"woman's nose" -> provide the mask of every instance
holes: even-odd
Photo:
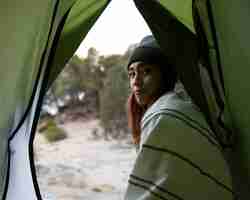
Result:
[[[140,73],[136,73],[135,77],[134,78],[134,85],[139,86],[140,85],[142,80],[141,81],[141,77]]]

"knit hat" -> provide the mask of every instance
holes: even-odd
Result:
[[[167,59],[166,57],[161,50],[160,47],[155,39],[152,35],[150,35],[145,37],[144,37],[138,45],[134,50],[132,54],[129,59],[128,66],[127,64],[127,69],[133,63],[139,61],[151,64],[167,65]]]
[[[157,42],[152,35],[143,38],[136,48],[134,50],[132,54],[129,59],[128,65],[127,66],[127,70],[132,63],[141,61],[142,62],[149,64],[154,64],[158,65],[161,69],[162,70],[162,74],[164,74],[165,79],[164,83],[166,91],[169,91],[174,89],[175,84],[177,80],[177,74],[175,68],[168,62],[168,58],[165,55],[160,48],[160,47]]]

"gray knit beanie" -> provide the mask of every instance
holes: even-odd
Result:
[[[151,35],[144,37],[138,45],[134,50],[131,56],[130,56],[127,68],[133,63],[139,61],[144,62],[150,64],[168,65],[167,60],[168,60],[161,50],[160,47],[155,39],[152,35]]]

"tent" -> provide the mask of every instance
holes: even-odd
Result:
[[[250,136],[248,132],[250,128],[250,115],[248,78],[250,61],[250,48],[248,43],[250,32],[250,28],[245,25],[245,21],[250,18],[250,2],[246,0],[222,0],[218,1],[206,0],[134,0],[136,6],[146,21],[161,46],[167,53],[171,62],[176,65],[181,80],[195,103],[200,106],[215,133],[231,169],[236,190],[242,197],[247,196],[250,179],[250,154],[248,148],[250,144]],[[107,5],[112,1],[108,0],[27,0],[19,1],[15,0],[2,2],[1,9],[1,45],[0,56],[2,63],[0,84],[1,98],[0,128],[1,132],[0,149],[0,195],[2,200],[27,199],[25,200],[41,199],[35,172],[33,153],[33,141],[40,110],[42,99],[47,89],[65,65]],[[166,44],[174,40],[178,45],[169,50]],[[165,37],[166,33],[170,36]]]

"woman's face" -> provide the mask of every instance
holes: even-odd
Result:
[[[148,107],[150,105],[158,98],[161,91],[162,83],[163,82],[162,77],[162,73],[159,66],[150,64],[148,64],[141,62],[135,62],[130,65],[128,70],[128,74],[130,83],[130,87],[135,96],[136,100],[139,105]]]

